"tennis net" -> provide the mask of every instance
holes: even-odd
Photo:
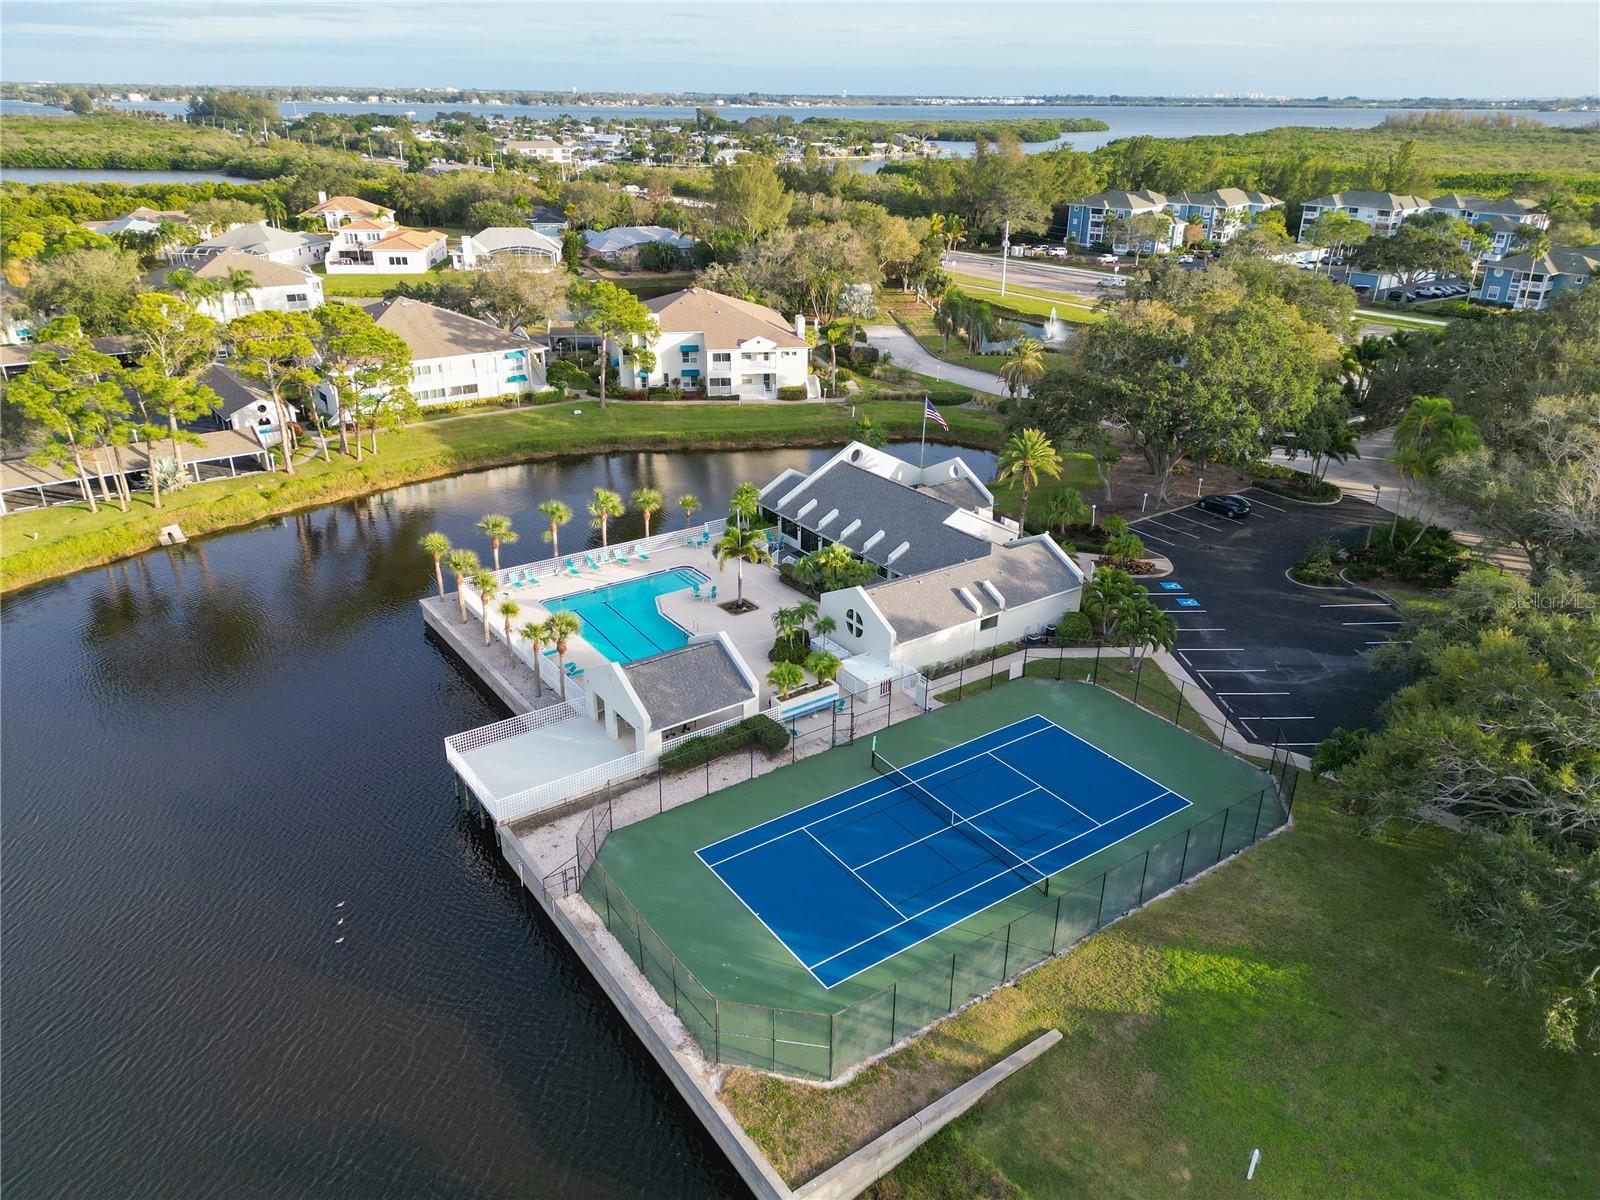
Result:
[[[871,753],[872,764],[875,770],[889,779],[899,788],[921,803],[933,815],[947,825],[956,828],[983,847],[996,859],[1029,885],[1049,895],[1049,877],[1027,862],[950,805],[940,800],[906,773],[892,764],[874,748]]]

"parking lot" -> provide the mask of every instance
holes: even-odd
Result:
[[[1372,594],[1355,588],[1311,589],[1290,581],[1285,573],[1313,538],[1353,528],[1384,528],[1389,516],[1370,504],[1347,497],[1335,506],[1306,506],[1253,488],[1242,492],[1254,509],[1248,517],[1233,521],[1190,505],[1130,523],[1151,550],[1169,557],[1175,568],[1167,578],[1148,582],[1147,590],[1178,623],[1177,658],[1237,726],[1259,743],[1281,743],[1305,754],[1334,728],[1372,725],[1377,705],[1400,683],[1396,676],[1371,669],[1366,653],[1398,635],[1399,614]]]

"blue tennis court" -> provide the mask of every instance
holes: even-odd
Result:
[[[1047,896],[1051,876],[1189,806],[1188,800],[1042,716],[1032,716],[914,763],[897,766],[872,753],[879,777],[704,847],[696,854],[824,988],[830,988],[1030,887]]]

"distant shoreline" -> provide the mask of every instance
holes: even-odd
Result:
[[[225,90],[245,92],[269,99],[299,103],[415,103],[472,107],[502,105],[575,105],[622,109],[658,106],[750,109],[808,107],[822,110],[851,107],[915,107],[933,110],[949,107],[1046,107],[1050,106],[1219,108],[1480,109],[1512,111],[1600,111],[1600,96],[1523,98],[1420,97],[1235,97],[1038,95],[1000,97],[974,96],[815,95],[748,93],[527,91],[519,89],[377,89],[352,85],[334,86],[168,85],[131,82],[26,84],[12,82],[0,84],[0,97],[26,100],[62,88],[82,88],[97,96],[137,94],[145,102],[182,101],[193,95]]]

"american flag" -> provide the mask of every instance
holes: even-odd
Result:
[[[925,418],[934,422],[948,432],[950,427],[934,405],[930,396],[925,401]]]

